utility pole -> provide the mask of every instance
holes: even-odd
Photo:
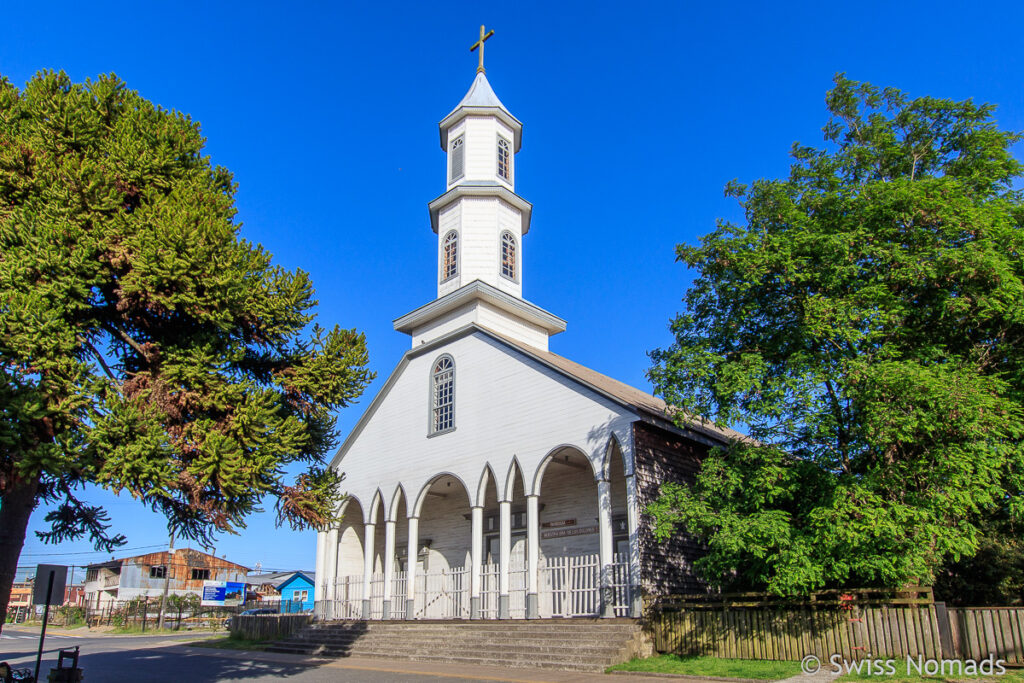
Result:
[[[168,560],[165,566],[165,583],[160,603],[157,629],[161,631],[164,627],[165,607],[169,591],[169,583],[173,564],[174,546],[174,532],[172,528],[170,535],[168,555]]]

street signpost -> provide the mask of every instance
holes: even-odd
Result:
[[[50,604],[55,600],[59,606],[63,601],[67,579],[68,566],[40,564],[37,568],[34,584],[33,605],[45,604],[44,613],[35,668],[35,676],[34,680],[38,681]]]

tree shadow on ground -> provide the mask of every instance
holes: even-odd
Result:
[[[92,683],[143,681],[150,683],[171,683],[289,678],[319,667],[323,660],[232,650],[207,649],[202,652],[185,650],[178,646],[153,646],[134,649],[82,652],[79,663],[84,679]],[[34,668],[36,651],[20,651],[0,654],[0,659],[6,659],[15,668]],[[44,681],[50,669],[55,667],[59,648],[45,648],[39,679]]]

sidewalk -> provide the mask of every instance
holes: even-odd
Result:
[[[610,683],[651,683],[658,680],[665,681],[665,677],[628,673],[606,674],[591,672],[581,672],[540,669],[494,667],[456,663],[429,662],[355,657],[334,658],[320,658],[301,655],[180,646],[174,645],[166,649],[183,654],[209,656],[247,661],[312,664],[323,669],[359,671],[369,671],[402,675],[420,675],[479,681],[490,681],[506,683],[590,683],[597,679],[604,678]],[[671,676],[671,679],[685,683],[708,683],[707,679]]]
[[[84,626],[68,628],[48,625],[46,632],[47,637],[54,636],[88,638],[125,638],[163,636],[172,638],[183,637],[189,637],[196,640],[206,637],[224,637],[229,634],[226,630],[160,631],[151,628],[145,632],[131,633],[113,633],[111,627],[88,628]],[[40,635],[41,626],[33,624],[4,624],[3,633],[14,633]]]

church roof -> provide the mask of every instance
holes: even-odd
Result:
[[[469,90],[461,101],[455,108],[452,113],[462,107],[495,107],[507,110],[496,95],[490,85],[484,73],[478,73],[475,78]]]
[[[657,418],[671,422],[675,425],[679,410],[665,403],[662,399],[554,353],[535,348],[487,329],[481,328],[485,333],[493,336],[534,358],[565,375],[590,387],[618,401]],[[687,415],[685,420],[686,428],[705,435],[717,441],[747,440],[748,437],[732,429],[720,427],[709,421],[693,416]]]
[[[441,148],[447,152],[448,134],[449,130],[465,117],[472,114],[493,116],[500,120],[512,130],[514,139],[513,143],[514,151],[518,152],[521,146],[522,123],[503,105],[494,92],[484,74],[478,72],[470,88],[460,102],[439,124]]]
[[[481,333],[546,366],[571,380],[584,386],[595,392],[651,418],[653,422],[665,428],[682,431],[675,419],[679,412],[657,397],[551,352],[532,347],[474,323],[470,323],[437,339],[409,350],[405,354],[344,441],[331,461],[331,467],[336,466],[349,449],[412,357],[419,355],[467,334]],[[688,416],[685,422],[685,429],[691,433],[717,443],[722,444],[737,440],[749,440],[747,436],[728,428],[723,428],[695,416]]]

